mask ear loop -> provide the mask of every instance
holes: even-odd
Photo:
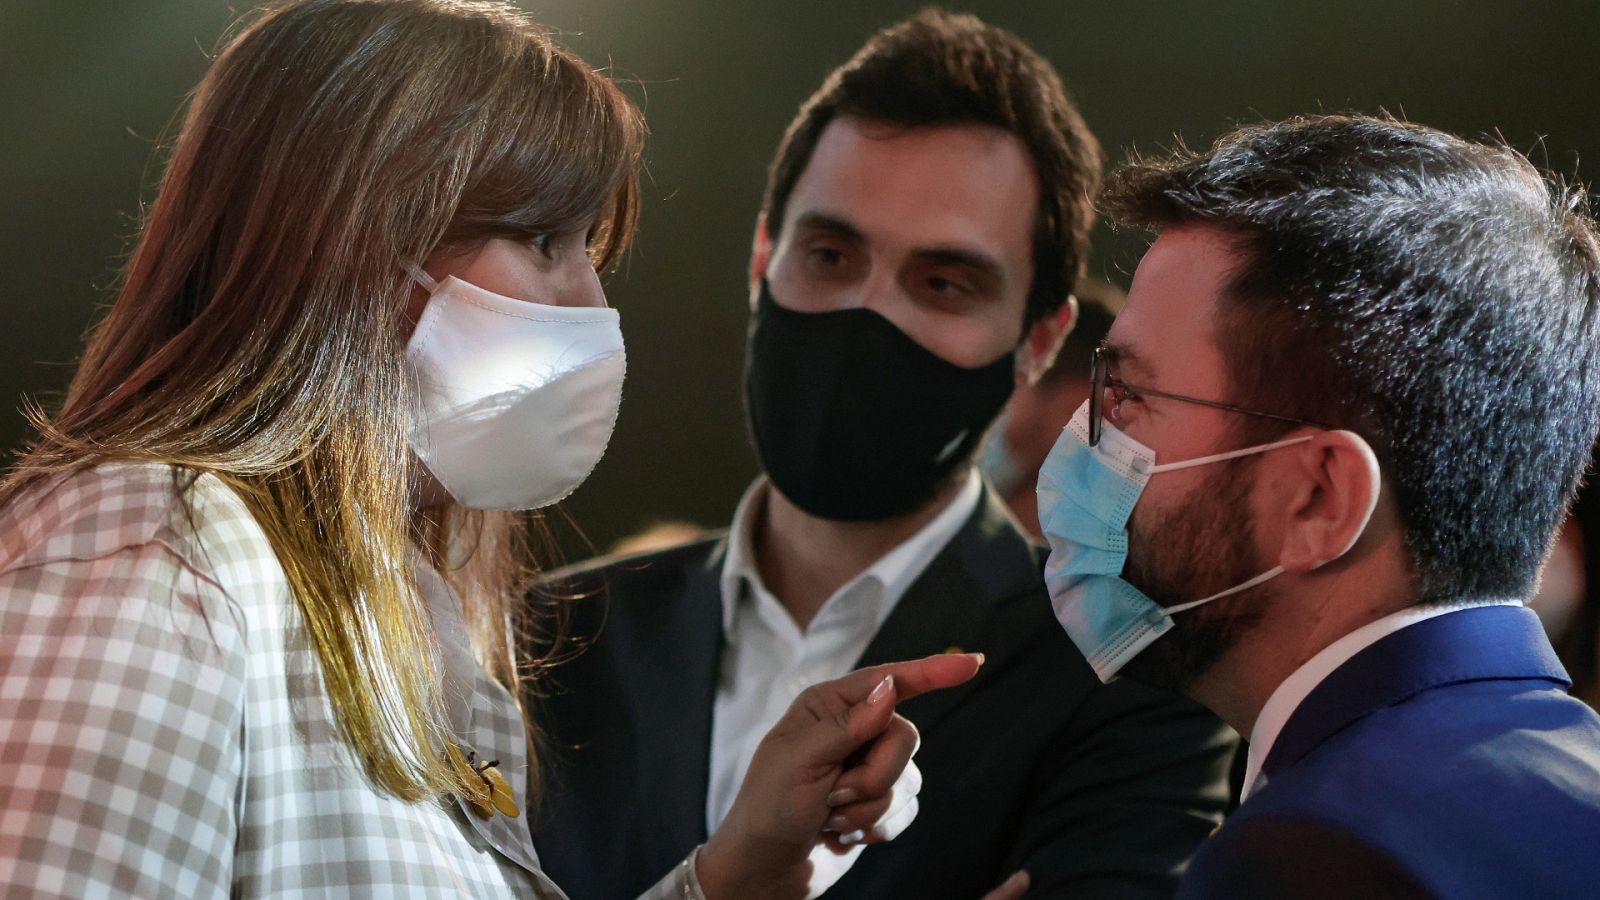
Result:
[[[1188,468],[1261,453],[1310,441],[1313,435],[1304,435],[1270,443],[1168,464],[1151,466],[1146,470],[1151,474]],[[1190,610],[1224,597],[1230,596],[1258,586],[1282,574],[1286,569],[1279,565],[1240,584],[1204,598],[1163,608],[1163,612],[1168,615]]]
[[[1312,440],[1313,434],[1296,437],[1228,452],[1165,464],[1150,466],[1147,471],[1152,474],[1188,468],[1235,458],[1262,453]]]
[[[439,283],[417,264],[407,264],[404,268],[414,281],[431,295],[438,291]]]
[[[1201,599],[1163,608],[1163,612],[1169,615],[1189,610],[1218,599],[1236,594],[1257,586],[1276,577],[1285,571],[1284,567],[1277,566],[1245,582],[1212,595]]]

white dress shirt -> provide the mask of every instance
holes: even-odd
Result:
[[[714,831],[730,809],[759,741],[805,687],[849,672],[903,595],[977,508],[982,494],[980,477],[974,471],[948,505],[921,529],[832,594],[803,631],[763,582],[755,561],[751,536],[771,486],[763,476],[745,492],[733,519],[721,579],[723,648],[714,705],[707,805],[707,831]]]
[[[1303,664],[1275,689],[1258,715],[1249,737],[1247,763],[1241,794],[1241,802],[1266,783],[1260,768],[1286,723],[1306,697],[1331,674],[1360,652],[1385,637],[1408,627],[1438,616],[1468,608],[1497,605],[1522,605],[1520,600],[1493,600],[1409,607],[1375,620],[1334,641]]]

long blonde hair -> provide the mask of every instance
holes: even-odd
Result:
[[[436,644],[406,562],[409,543],[423,547],[461,594],[478,660],[519,698],[522,677],[508,631],[528,568],[521,518],[449,508],[414,514],[408,444],[409,386],[403,360],[409,264],[497,237],[525,240],[591,223],[594,266],[604,270],[623,251],[635,223],[643,124],[637,111],[611,81],[553,43],[546,32],[508,5],[466,0],[309,0],[267,8],[226,42],[192,98],[113,306],[94,330],[59,413],[33,416],[39,435],[0,489],[3,502],[45,477],[111,460],[153,461],[216,474],[244,498],[282,563],[319,660],[339,726],[375,784],[406,800],[483,791],[451,737],[440,696]]]

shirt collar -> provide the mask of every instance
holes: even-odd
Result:
[[[1432,604],[1408,607],[1375,620],[1334,641],[1300,666],[1273,691],[1259,713],[1249,736],[1247,763],[1241,794],[1241,803],[1257,787],[1262,766],[1284,726],[1307,696],[1329,675],[1360,652],[1385,637],[1412,625],[1449,613],[1472,607],[1502,605],[1521,606],[1520,600],[1474,600],[1448,604]]]
[[[910,586],[978,508],[982,495],[982,481],[974,467],[960,489],[943,510],[919,530],[838,589],[823,606],[824,611],[838,598],[869,578],[880,585],[879,602],[873,626],[881,625]],[[722,623],[725,640],[734,640],[734,623],[746,583],[755,591],[770,594],[755,563],[752,534],[771,487],[767,476],[761,476],[746,490],[736,510],[730,529],[727,551],[721,574]]]

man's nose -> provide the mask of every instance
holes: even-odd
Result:
[[[893,272],[883,267],[874,267],[855,293],[853,306],[871,310],[887,317],[893,318],[896,307],[903,302],[901,287]]]

